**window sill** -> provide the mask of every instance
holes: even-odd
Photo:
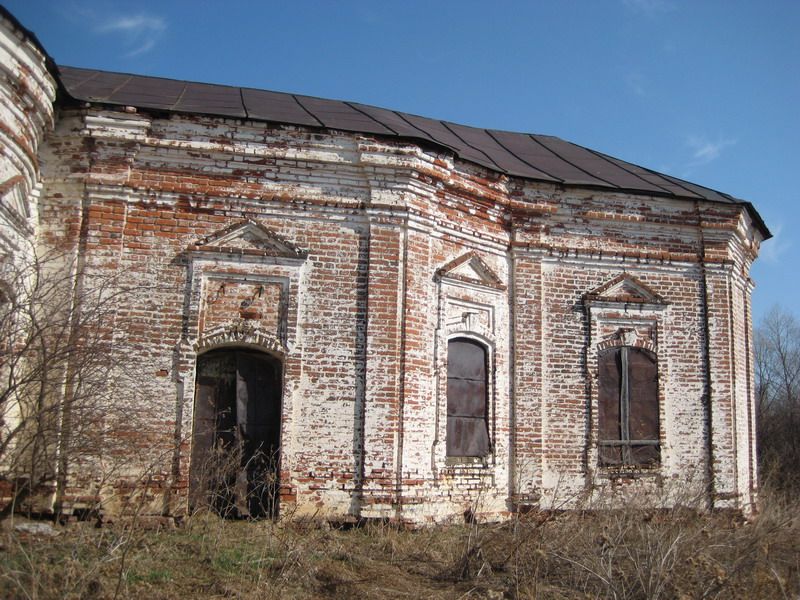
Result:
[[[623,479],[636,479],[658,477],[661,473],[661,464],[654,464],[652,465],[632,465],[610,466],[599,466],[599,473],[600,477],[614,480]]]
[[[480,457],[473,457],[469,456],[459,457],[446,457],[445,462],[446,466],[450,467],[455,466],[465,466],[488,467],[490,462],[491,455],[487,455]]]

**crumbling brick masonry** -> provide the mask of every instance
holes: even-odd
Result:
[[[113,303],[114,368],[130,377],[119,390],[120,410],[136,416],[137,451],[126,456],[126,469],[103,479],[101,462],[62,464],[62,489],[52,497],[66,513],[98,506],[111,514],[138,496],[149,513],[180,516],[206,502],[216,483],[201,475],[213,455],[243,451],[225,494],[210,503],[239,515],[310,514],[334,518],[390,518],[422,523],[477,513],[498,518],[524,508],[573,506],[592,500],[661,491],[661,503],[677,490],[701,493],[709,506],[750,510],[757,496],[751,321],[751,265],[769,232],[750,203],[552,138],[476,129],[349,103],[56,66],[32,34],[5,11],[0,16],[0,140],[0,247],[5,265],[24,259],[25,248],[59,248],[78,261],[82,286],[112,279],[120,291]]]

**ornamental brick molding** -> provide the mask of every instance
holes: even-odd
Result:
[[[750,270],[769,231],[751,203],[547,136],[479,129],[347,102],[57,66],[31,33],[0,7],[0,142],[0,274],[6,283],[42,249],[60,252],[70,290],[91,292],[93,284],[124,279],[106,327],[95,334],[110,337],[108,396],[133,399],[116,416],[136,415],[142,431],[120,433],[120,442],[137,443],[115,485],[92,488],[103,462],[60,459],[57,489],[36,505],[41,512],[121,511],[137,498],[139,514],[183,516],[227,480],[237,484],[221,496],[238,516],[311,515],[327,518],[386,518],[422,524],[472,516],[502,520],[516,510],[617,502],[646,493],[663,506],[679,501],[669,492],[682,486],[714,507],[751,511],[757,498]],[[249,452],[228,477],[207,477],[215,449]],[[0,303],[16,294],[5,282]],[[0,427],[14,427],[12,409]],[[56,432],[52,457],[60,454]]]

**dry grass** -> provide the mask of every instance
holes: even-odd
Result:
[[[747,522],[729,515],[703,515],[688,509],[653,512],[636,510],[532,514],[504,524],[471,524],[444,526],[413,531],[377,524],[342,531],[312,522],[265,522],[225,521],[211,515],[195,516],[181,527],[156,530],[132,524],[113,524],[97,528],[88,522],[56,527],[57,536],[30,535],[8,527],[2,532],[0,558],[0,597],[9,598],[533,598],[573,599],[604,598],[632,599],[682,598],[797,598],[800,591],[800,507],[772,497],[756,519]]]

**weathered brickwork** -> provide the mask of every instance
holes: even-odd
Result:
[[[17,228],[44,247],[57,247],[80,258],[85,285],[114,281],[113,335],[121,405],[137,414],[136,431],[119,432],[140,440],[136,454],[107,482],[73,469],[65,505],[82,509],[91,499],[111,513],[140,493],[148,512],[180,516],[189,509],[189,489],[200,458],[192,453],[198,355],[221,348],[245,348],[270,354],[282,364],[280,425],[279,512],[287,514],[398,519],[423,523],[478,513],[499,518],[517,509],[563,507],[661,490],[660,502],[680,501],[670,494],[699,493],[710,506],[749,510],[756,499],[750,267],[763,237],[744,205],[567,187],[503,175],[420,143],[372,135],[231,118],[63,103],[51,132],[55,79],[34,46],[22,43],[12,23],[4,23],[2,134],[4,148],[3,179],[23,176],[30,230]],[[598,351],[616,345],[646,348],[656,356],[658,373],[659,461],[648,468],[614,469],[598,466]],[[482,457],[447,456],[448,341],[472,339],[487,349],[486,418],[491,451]],[[25,121],[19,116],[20,94],[31,96],[36,117]]]
[[[45,135],[52,129],[56,83],[48,71],[46,55],[10,19],[0,15],[0,149],[0,199],[0,252],[5,257],[30,251],[27,242],[32,239],[37,218],[37,198],[41,187],[39,149]]]
[[[46,55],[10,17],[0,14],[0,309],[8,322],[16,285],[27,285],[31,279],[19,275],[35,253],[35,235],[38,216],[38,200],[42,185],[39,152],[45,136],[53,128],[54,102],[56,94],[56,83],[49,73]],[[26,444],[20,444],[9,434],[20,420],[20,406],[14,402],[4,401],[0,411],[0,442],[6,451],[0,457],[0,465],[6,472],[7,457],[13,453],[26,451]],[[5,326],[0,344],[0,354],[14,351],[17,340],[11,339]],[[10,497],[11,483],[3,479],[0,483],[0,498]],[[6,381],[10,380],[6,360],[0,360],[0,376]],[[4,388],[3,397],[9,396]]]

